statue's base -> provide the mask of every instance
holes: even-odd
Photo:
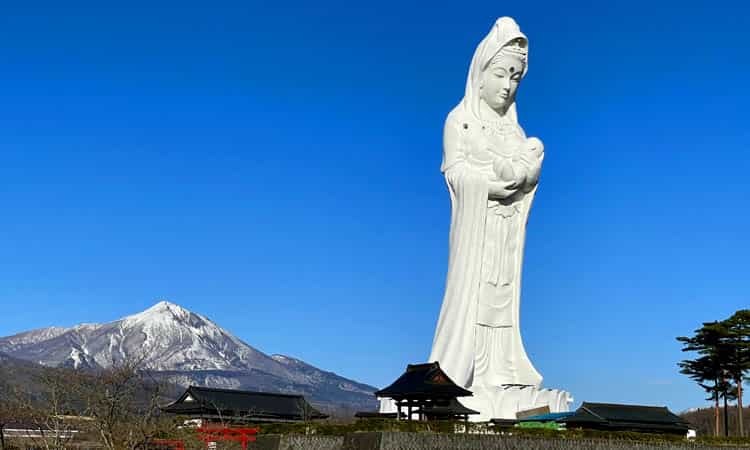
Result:
[[[538,410],[539,414],[548,413],[568,412],[573,399],[570,393],[561,390],[538,388],[534,386],[512,385],[504,385],[499,387],[487,386],[473,386],[470,390],[475,394],[471,397],[463,397],[459,400],[463,405],[481,413],[468,417],[473,422],[483,422],[492,419],[518,419],[517,413],[533,410]]]
[[[518,419],[517,413],[538,409],[538,414],[565,412],[569,412],[573,398],[569,392],[553,389],[546,389],[522,385],[505,385],[497,387],[475,386],[469,389],[475,394],[470,397],[462,397],[458,399],[461,404],[480,413],[468,416],[471,422],[484,422],[494,419]],[[396,406],[391,398],[380,398],[380,413],[396,413]],[[412,419],[417,419],[416,413]]]

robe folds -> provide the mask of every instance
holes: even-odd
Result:
[[[482,348],[495,343],[477,340],[477,327],[484,326],[480,309],[480,288],[483,282],[482,268],[486,245],[496,245],[500,238],[488,239],[488,233],[497,233],[497,227],[488,226],[488,208],[489,176],[471,163],[472,142],[477,142],[470,134],[481,127],[468,111],[460,104],[449,114],[445,124],[443,162],[441,170],[444,174],[450,195],[452,209],[449,243],[449,262],[444,296],[429,361],[438,361],[441,367],[454,382],[469,389],[473,384],[478,353],[483,353]],[[514,233],[517,238],[516,248],[517,256],[510,259],[514,265],[510,317],[512,323],[502,329],[511,336],[502,338],[511,348],[493,349],[501,354],[499,360],[512,361],[513,381],[506,384],[516,384],[540,386],[542,378],[530,362],[522,343],[519,326],[521,271],[526,222],[535,190],[520,195],[517,201],[519,218],[508,232]]]

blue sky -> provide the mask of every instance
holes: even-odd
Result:
[[[527,133],[546,142],[545,167],[528,229],[521,320],[526,349],[548,386],[569,389],[577,400],[665,404],[677,410],[704,404],[702,392],[677,372],[676,362],[683,357],[674,337],[750,305],[748,179],[750,35],[746,22],[750,9],[744,2],[474,2],[460,7],[454,2],[378,2],[359,7],[348,2],[157,2],[133,2],[119,6],[74,2],[2,7],[0,18],[0,266],[0,336],[38,327],[114,320],[166,299],[200,312],[266,353],[284,353],[377,387],[391,382],[406,365],[427,358],[441,301],[447,261],[449,199],[440,171],[442,120],[461,97],[472,51],[499,15],[514,16],[530,39],[530,70],[518,93],[519,118]]]

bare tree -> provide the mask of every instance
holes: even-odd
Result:
[[[4,367],[0,367],[0,450],[6,450],[5,433],[6,425],[21,419],[21,411],[19,399],[16,391],[8,382],[11,376],[8,370]]]
[[[34,378],[36,388],[34,392],[15,389],[13,394],[15,418],[33,427],[25,438],[32,440],[35,447],[39,447],[49,450],[60,450],[65,448],[77,432],[76,421],[70,419],[75,416],[77,400],[78,372],[64,369],[45,368]]]
[[[107,450],[127,450],[143,448],[154,438],[165,433],[172,428],[172,421],[161,415],[160,404],[165,402],[162,396],[163,385],[150,376],[142,367],[143,358],[135,358],[113,363],[111,367],[99,372],[90,378],[85,394],[86,414],[92,418],[92,427]]]

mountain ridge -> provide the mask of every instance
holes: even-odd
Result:
[[[31,330],[0,338],[0,352],[14,358],[52,367],[62,367],[92,370],[106,368],[127,360],[141,360],[143,368],[161,378],[184,387],[192,384],[224,388],[262,390],[286,393],[302,393],[318,403],[348,409],[372,409],[376,403],[373,394],[376,388],[318,368],[294,357],[276,354],[268,355],[246,343],[206,317],[168,301],[161,301],[144,311],[105,323],[84,323],[69,327],[48,327]]]

